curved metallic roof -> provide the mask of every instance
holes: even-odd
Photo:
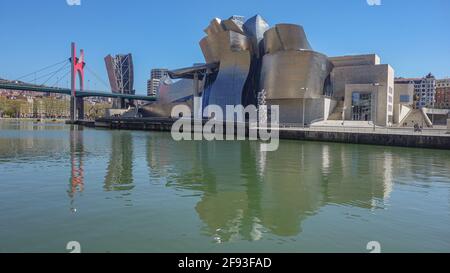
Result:
[[[303,27],[299,25],[289,24],[277,24],[276,26],[270,29],[264,33],[265,53],[270,54],[274,53],[278,51],[295,50],[313,50],[308,40],[304,31]]]

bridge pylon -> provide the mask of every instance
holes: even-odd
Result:
[[[79,90],[82,91],[84,90],[84,69],[85,65],[84,58],[84,51],[80,49],[80,56],[78,59],[76,51],[76,46],[73,41],[71,44],[71,60],[70,58],[71,66],[71,90],[70,111],[70,115],[71,121],[80,120],[84,119],[84,102],[82,97],[77,97],[76,93],[77,87],[76,89],[77,76],[79,79],[79,86],[80,86]]]

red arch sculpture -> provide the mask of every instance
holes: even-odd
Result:
[[[83,98],[76,98],[76,81],[77,75],[79,79],[80,91],[84,90],[84,69],[85,65],[84,58],[84,51],[80,49],[80,56],[81,57],[77,58],[76,53],[76,45],[72,41],[71,48],[71,60],[70,58],[71,64],[71,119],[73,122],[76,118],[80,119],[84,119],[84,105]]]

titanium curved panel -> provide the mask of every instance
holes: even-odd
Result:
[[[205,59],[206,63],[210,63],[217,62],[219,61],[219,57],[217,53],[211,47],[208,40],[208,37],[204,37],[200,42],[199,44]]]
[[[302,26],[290,24],[277,24],[276,26],[270,29],[264,33],[265,53],[268,54],[272,54],[279,51],[294,50],[312,50]]]
[[[322,97],[324,90],[324,85],[325,81],[332,69],[332,65],[328,60],[327,56],[310,50],[292,51],[281,51],[274,54],[268,54],[264,56],[263,61],[261,77],[261,88],[265,90],[267,99],[288,99],[311,98],[318,98]]]
[[[162,117],[166,118],[171,117],[171,112],[174,106],[179,105],[187,105],[191,110],[192,108],[192,96],[190,99],[185,102],[175,103],[152,103],[142,106],[139,110],[140,114],[142,114],[142,117]]]
[[[206,63],[219,62],[224,58],[223,54],[228,51],[232,51],[251,50],[252,46],[248,38],[242,34],[232,31],[222,31],[208,36],[203,38],[200,42],[200,46],[204,55]]]
[[[264,48],[264,46],[262,42],[264,38],[264,33],[269,29],[269,25],[268,24],[260,15],[257,15],[249,19],[244,23],[243,27],[246,34],[251,40],[253,48],[253,53],[258,57],[260,56],[262,52],[262,48]]]
[[[244,87],[250,71],[251,57],[251,43],[247,37],[233,31],[225,31],[208,37],[208,41],[218,50],[220,65],[218,74],[216,79],[212,84],[205,92],[204,99],[207,100],[202,103],[205,105],[209,105],[213,104],[221,107],[225,110],[226,105],[238,105],[243,104],[242,100],[244,91]]]
[[[219,32],[224,31],[224,30],[221,24],[221,19],[217,18],[215,18],[210,22],[209,26],[203,31],[208,35],[211,35]]]
[[[183,79],[175,82],[167,82],[164,80],[161,81],[159,89],[159,96],[158,101],[147,104],[140,108],[140,112],[143,117],[170,117],[172,109],[175,105],[188,105],[192,110],[193,84],[193,80],[187,79]]]
[[[243,28],[241,24],[235,20],[231,19],[226,19],[228,20],[222,20],[222,25],[225,30],[229,31],[233,31],[244,35],[244,33]]]
[[[165,103],[170,103],[178,101],[182,101],[184,99],[193,95],[193,80],[187,79],[183,79],[177,81],[173,83],[166,83],[165,81],[161,81],[159,89],[159,95],[158,102]]]
[[[209,99],[208,100],[205,105],[210,105],[212,104],[217,105],[225,109],[226,105],[241,105],[245,84],[249,73],[250,65],[250,52],[246,51],[241,52],[229,52],[221,62],[219,72],[215,81],[209,90],[207,90],[208,94],[204,97]]]
[[[244,106],[251,105],[257,105],[258,103],[257,99],[259,91],[261,90],[260,85],[260,78],[262,62],[262,57],[264,54],[264,34],[269,28],[268,23],[259,15],[255,15],[244,23],[243,27],[246,34],[252,43],[252,58],[251,62],[250,71],[246,84],[244,88],[243,104]]]

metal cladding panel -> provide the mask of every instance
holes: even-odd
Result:
[[[152,103],[142,106],[139,110],[143,117],[171,117],[172,108],[178,105],[185,105],[192,109],[192,98],[189,98],[191,99],[184,102],[170,103]]]
[[[219,64],[217,63],[210,63],[206,64],[199,64],[189,67],[182,68],[168,71],[167,73],[170,78],[173,79],[193,79],[195,74],[199,75],[199,79],[204,79],[203,74],[207,71],[213,72],[214,71],[218,69]]]
[[[193,80],[187,79],[183,79],[176,82],[168,84],[162,79],[159,88],[159,96],[158,101],[162,103],[170,103],[181,100],[188,97],[193,95]]]
[[[243,27],[247,36],[249,36],[252,42],[253,46],[253,53],[257,56],[259,57],[261,52],[261,48],[265,48],[262,42],[264,38],[264,33],[269,29],[269,25],[268,24],[260,15],[257,15],[249,19],[244,23]]]
[[[200,41],[200,46],[205,57],[206,63],[220,63],[219,72],[214,76],[214,80],[206,87],[203,97],[203,104],[205,107],[212,104],[220,106],[224,109],[228,105],[246,105],[249,103],[255,103],[257,88],[259,82],[260,58],[262,51],[260,50],[265,31],[269,28],[268,25],[261,16],[257,15],[244,23],[243,18],[234,16],[227,20],[220,21],[218,18],[212,21],[206,32],[209,35]]]
[[[239,105],[243,104],[242,100],[243,96],[244,88],[249,73],[251,56],[249,51],[243,51],[239,52],[228,52],[222,60],[220,64],[219,72],[216,79],[211,87],[204,92],[208,93],[204,96],[207,100],[206,105],[214,104],[220,106],[223,110],[228,105]]]
[[[210,24],[204,31],[208,36],[213,34],[216,33],[224,31],[224,29],[221,23],[221,19],[217,18],[214,18],[210,23]]]
[[[250,39],[246,36],[233,31],[224,31],[207,37],[208,43],[213,50],[220,64],[218,74],[215,80],[205,91],[203,104],[206,106],[211,104],[220,106],[224,111],[227,105],[243,105],[244,88],[250,71],[251,59],[251,49],[252,47]]]
[[[203,54],[206,62],[209,63],[218,62],[219,60],[218,54],[215,54],[215,53],[211,47],[208,40],[208,37],[204,37],[200,42],[199,44]]]
[[[192,108],[193,84],[193,80],[188,79],[184,79],[177,81],[173,83],[169,83],[162,79],[160,84],[159,91],[159,98],[157,102],[151,103],[145,105],[140,109],[140,113],[145,117],[170,117],[171,113],[173,107],[177,105],[186,105]]]
[[[224,32],[227,34],[224,41],[224,45],[225,45],[227,49],[229,47],[232,51],[236,52],[241,51],[251,51],[252,47],[251,43],[249,38],[242,34],[231,31],[226,31],[228,32]]]
[[[215,62],[219,62],[221,57],[221,53],[223,50],[224,45],[223,44],[223,40],[225,40],[227,36],[225,32],[218,32],[220,33],[215,33],[204,38],[200,43],[200,45],[204,53],[205,61],[208,63]]]
[[[277,24],[276,26],[266,31],[264,35],[265,51],[266,54],[272,54],[279,51],[292,50],[312,50],[302,26],[290,24]]]
[[[264,56],[263,61],[261,79],[261,86],[266,92],[267,99],[288,99],[311,98],[320,98],[323,94],[325,81],[330,74],[333,66],[325,55],[312,51],[307,50],[299,51],[281,51],[274,54],[268,54]]]
[[[232,31],[223,31],[221,32],[215,33],[204,38],[200,42],[200,47],[201,47],[205,57],[205,61],[208,63],[216,62],[220,62],[226,52],[231,50],[232,51],[251,50],[251,43],[247,37],[239,33]]]
[[[233,31],[241,34],[245,34],[244,33],[241,23],[237,21],[232,19],[227,19],[229,20],[224,20],[222,21],[222,25],[225,30]]]

